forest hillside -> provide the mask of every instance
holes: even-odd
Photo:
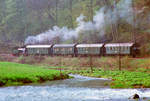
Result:
[[[26,44],[49,43],[76,43],[74,42],[83,43],[89,43],[112,42],[137,42],[142,43],[144,47],[150,46],[150,0],[0,0],[0,43],[19,44]],[[146,50],[149,51],[148,47]]]

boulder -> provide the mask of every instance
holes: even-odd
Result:
[[[138,94],[134,94],[132,97],[132,99],[139,99],[140,98]]]

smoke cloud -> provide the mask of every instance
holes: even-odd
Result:
[[[40,43],[49,42],[54,39],[52,38],[59,37],[64,41],[70,39],[74,37],[74,38],[78,38],[78,35],[81,34],[87,34],[89,32],[93,34],[98,33],[98,36],[101,37],[106,34],[106,30],[104,29],[112,24],[116,24],[119,19],[123,19],[124,20],[128,23],[132,25],[133,25],[133,15],[132,0],[120,0],[116,5],[114,1],[113,7],[111,7],[105,6],[101,8],[96,12],[94,18],[93,16],[93,21],[91,21],[85,22],[84,19],[86,18],[82,13],[76,20],[76,21],[78,24],[76,28],[74,29],[70,29],[66,27],[63,27],[61,28],[57,26],[55,26],[51,29],[38,35],[34,36],[30,36],[25,40],[25,44],[35,44]]]

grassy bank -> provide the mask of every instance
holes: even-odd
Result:
[[[18,85],[20,85],[30,83],[34,83],[47,81],[54,80],[65,79],[69,77],[68,75],[64,73],[60,74],[60,72],[56,70],[43,69],[43,68],[35,66],[24,64],[13,63],[7,62],[0,62],[0,86]]]
[[[91,71],[90,70],[74,71],[69,71],[69,73],[73,73],[82,75],[87,76],[102,78],[108,78],[112,79],[112,81],[109,85],[112,87],[110,88],[150,88],[150,73],[147,72],[150,71],[150,70],[144,70],[144,68],[142,72],[139,71],[141,70],[137,71],[112,71],[108,70],[106,71],[102,70],[98,69],[100,70],[94,70],[91,74]]]
[[[92,60],[92,66],[94,70],[93,73],[90,73],[89,69],[91,68],[90,65],[90,58],[88,57],[47,57],[33,56],[30,56],[26,57],[14,57],[10,59],[8,57],[8,60],[12,60],[10,61],[26,64],[31,64],[35,66],[31,66],[33,68],[39,66],[43,68],[49,69],[58,69],[56,70],[62,69],[71,71],[71,73],[76,73],[88,76],[101,77],[110,78],[113,80],[111,84],[109,85],[113,88],[142,88],[140,87],[146,88],[150,88],[150,64],[150,57],[144,58],[136,58],[126,57],[126,56],[121,58],[121,70],[123,71],[118,71],[118,57],[93,57]],[[37,82],[41,80],[38,78],[36,81],[34,82]],[[32,77],[40,77],[38,76],[30,76]],[[50,74],[52,73],[47,73]],[[30,67],[30,65],[27,66],[29,66]]]

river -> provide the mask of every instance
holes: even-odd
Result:
[[[142,98],[138,101],[148,101],[149,98],[150,100],[150,89],[112,89],[105,85],[106,81],[108,84],[110,81],[111,80],[104,79],[87,77],[76,75],[71,75],[75,77],[76,78],[65,80],[52,81],[41,84],[35,84],[24,86],[8,87],[4,87],[0,88],[0,101],[135,101],[131,99],[128,98],[130,97],[134,94],[137,93]]]

